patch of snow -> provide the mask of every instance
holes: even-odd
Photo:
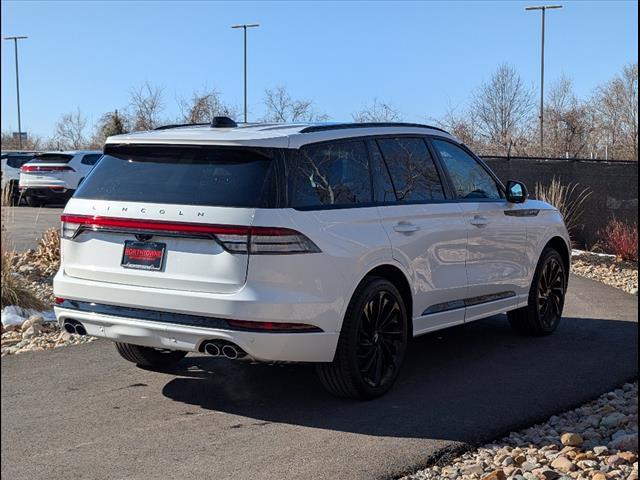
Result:
[[[609,258],[615,258],[616,256],[612,254],[598,253],[580,250],[578,249],[572,249],[572,256],[579,256],[583,255],[590,256],[595,256]]]
[[[6,307],[2,309],[1,315],[1,319],[2,325],[6,327],[12,325],[22,325],[26,319],[23,315],[23,310],[18,307],[12,305]]]
[[[55,314],[55,313],[52,308],[51,310],[42,311],[37,313],[43,318],[44,322],[56,322],[57,320]]]
[[[12,305],[3,308],[1,314],[1,322],[4,327],[12,325],[21,326],[31,315],[38,315],[42,317],[45,322],[55,322],[56,320],[55,314],[53,310],[39,311],[32,309],[26,309]]]

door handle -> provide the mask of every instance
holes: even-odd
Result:
[[[394,230],[399,233],[409,234],[419,230],[420,228],[419,226],[415,225],[410,222],[401,221],[393,227]]]
[[[488,218],[483,216],[477,215],[476,215],[470,220],[470,224],[478,227],[482,227],[486,226],[489,222]]]

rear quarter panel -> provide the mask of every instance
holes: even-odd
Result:
[[[294,290],[301,300],[307,299],[311,302],[321,302],[329,307],[324,331],[339,331],[349,301],[358,284],[367,272],[379,265],[393,263],[389,240],[379,220],[377,208],[364,208],[298,211],[294,209],[257,209],[253,226],[273,226],[291,228],[303,233],[321,249],[320,253],[290,255],[251,255],[249,261],[248,284],[256,282],[273,286],[274,292]],[[286,312],[294,318],[299,318],[295,312]]]

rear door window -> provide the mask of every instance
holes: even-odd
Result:
[[[374,200],[378,203],[396,202],[396,197],[393,185],[388,171],[377,144],[374,140],[370,140],[367,144],[370,153],[371,173],[373,181],[374,193]]]
[[[345,141],[304,147],[298,151],[293,151],[289,153],[287,181],[289,203],[291,207],[297,208],[331,206],[353,206],[372,202],[368,152],[363,141]]]
[[[274,192],[274,188],[264,188],[267,182],[273,181],[274,176],[270,174],[274,153],[272,149],[226,147],[175,147],[171,146],[137,147],[125,146],[108,149],[74,195],[79,198],[105,200],[211,206],[244,207],[272,207],[274,198],[266,198],[262,191]]]
[[[398,202],[423,202],[444,200],[445,196],[441,180],[434,162],[425,142],[422,138],[382,138],[377,141],[391,176]]]
[[[15,168],[19,168],[23,165],[29,161],[33,159],[33,156],[16,156],[10,155],[6,157],[7,159],[7,165],[10,167]]]

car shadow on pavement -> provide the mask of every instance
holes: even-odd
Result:
[[[202,356],[188,356],[170,373],[177,376],[164,385],[163,394],[170,399],[210,410],[239,415],[266,422],[275,422],[378,436],[432,438],[478,443],[489,440],[506,432],[546,419],[550,414],[576,406],[637,376],[638,324],[633,322],[566,317],[554,335],[536,338],[519,336],[512,332],[504,315],[419,337],[413,341],[396,385],[385,397],[365,402],[334,398],[323,390],[311,365],[276,365],[252,364]]]

